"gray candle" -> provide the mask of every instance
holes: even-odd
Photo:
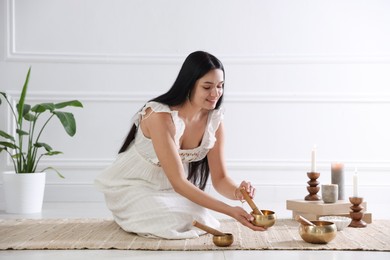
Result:
[[[345,181],[344,174],[344,169],[343,171],[344,165],[341,163],[333,163],[331,166],[331,183],[333,184],[337,184],[338,186],[338,199],[340,200],[344,200],[344,185]]]
[[[336,184],[322,184],[321,187],[322,198],[325,204],[326,203],[335,203],[338,199],[338,185]]]

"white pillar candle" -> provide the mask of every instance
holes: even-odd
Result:
[[[358,177],[357,170],[355,167],[355,172],[353,176],[353,197],[358,197]]]
[[[316,146],[314,146],[312,151],[311,154],[311,172],[316,172]]]

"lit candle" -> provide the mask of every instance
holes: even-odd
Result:
[[[357,170],[355,167],[355,172],[353,176],[353,197],[358,197],[358,177]]]
[[[311,154],[311,172],[316,172],[316,146],[314,146],[312,151]]]

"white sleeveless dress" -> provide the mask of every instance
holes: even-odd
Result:
[[[173,111],[166,105],[155,102],[148,102],[134,118],[134,122],[137,126],[137,132],[135,138],[126,151],[118,155],[114,163],[103,171],[95,180],[95,185],[105,196],[107,207],[112,211],[114,219],[119,226],[126,231],[136,233],[142,236],[159,237],[170,239],[181,239],[197,237],[205,232],[192,226],[193,219],[215,228],[219,228],[219,221],[211,215],[209,211],[175,192],[167,178],[159,162],[150,139],[144,136],[139,124],[147,108],[151,108],[156,113],[162,112],[171,114],[176,129],[175,140],[185,171],[187,171],[189,162],[201,160],[205,157],[216,141],[215,134],[223,117],[222,109],[210,111],[204,135],[199,147],[189,150],[181,150],[179,146],[179,140],[184,131],[185,125],[178,115],[178,111]]]

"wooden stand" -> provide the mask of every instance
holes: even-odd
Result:
[[[325,203],[322,201],[307,201],[303,199],[297,199],[293,200],[286,200],[286,209],[292,211],[292,217],[295,218],[298,214],[305,218],[312,221],[317,220],[323,216],[339,216],[350,217],[350,210],[351,204],[349,200],[339,200],[334,203]],[[364,201],[359,205],[365,208],[362,210],[364,213],[362,220],[368,224],[372,222],[372,213],[366,211],[368,206],[366,201]]]
[[[349,213],[351,214],[350,215],[352,219],[352,220],[349,226],[350,227],[362,228],[367,226],[367,223],[362,220],[364,213],[361,211],[365,208],[361,206],[363,199],[362,197],[349,197],[349,200],[352,204],[353,205],[349,208],[353,211]]]
[[[305,198],[306,201],[316,201],[321,200],[321,198],[318,194],[317,196],[318,191],[319,193],[320,187],[318,187],[319,183],[317,180],[319,178],[320,174],[321,173],[313,172],[308,172],[307,175],[309,177],[310,181],[306,182],[310,185],[306,187],[309,193]]]

